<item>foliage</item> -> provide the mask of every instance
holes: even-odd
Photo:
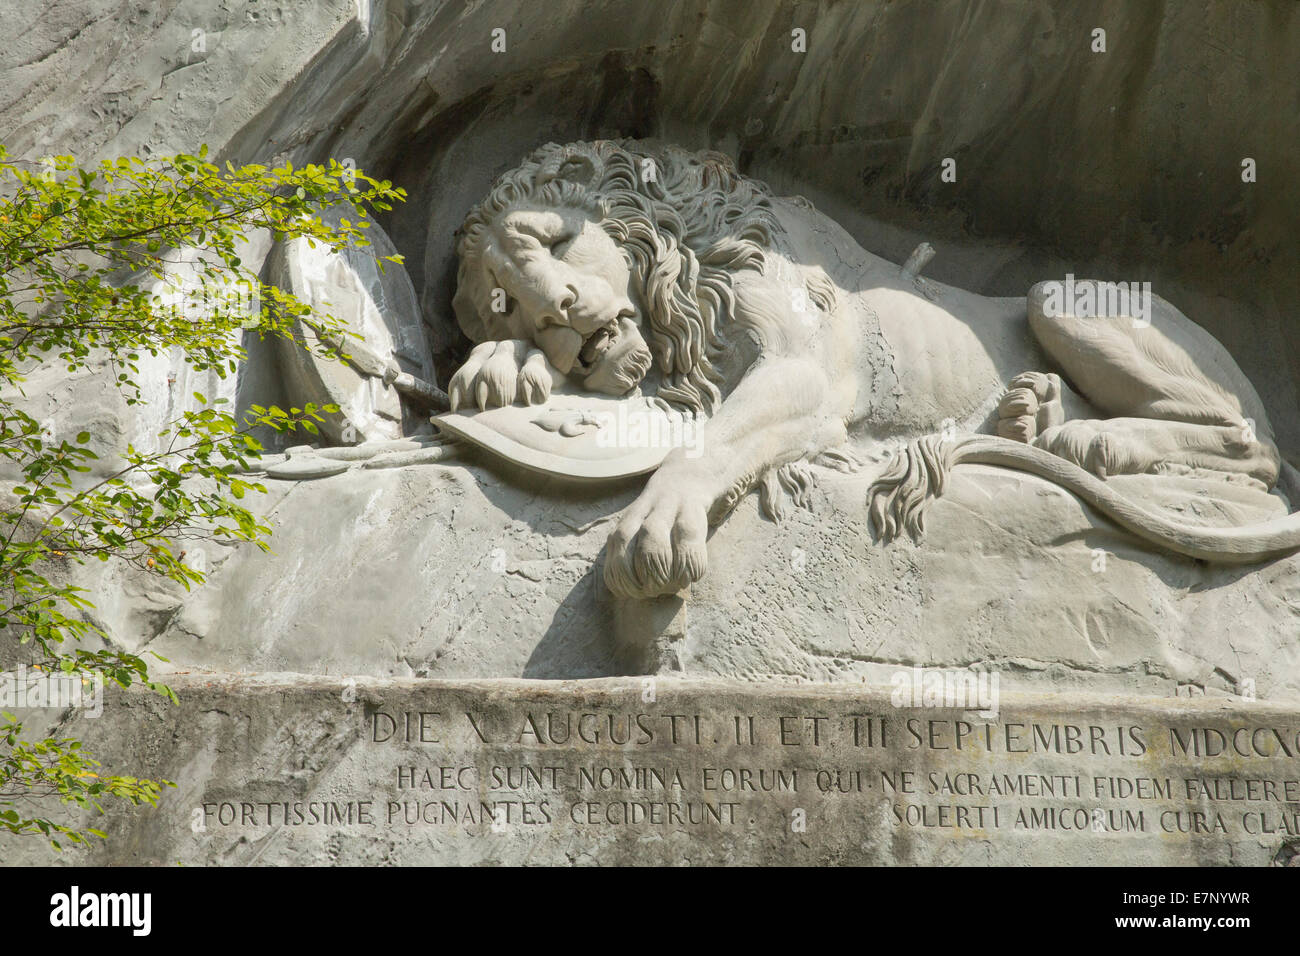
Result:
[[[245,496],[266,488],[242,475],[262,448],[253,431],[259,427],[315,434],[324,408],[252,407],[238,418],[222,401],[194,393],[194,402],[162,431],[154,447],[94,451],[90,432],[60,436],[30,413],[33,404],[22,385],[34,367],[55,362],[70,374],[110,375],[126,406],[148,402],[142,356],[177,356],[194,370],[224,378],[237,372],[245,333],[290,338],[308,317],[322,333],[303,346],[340,357],[349,332],[334,316],[312,316],[305,303],[265,283],[240,259],[254,230],[268,230],[276,241],[299,239],[336,248],[365,245],[370,209],[387,210],[406,193],[335,161],[299,168],[210,164],[205,154],[107,160],[89,169],[62,155],[35,164],[15,162],[0,146],[0,473],[13,487],[0,486],[0,635],[28,650],[6,649],[5,661],[19,653],[42,670],[125,687],[139,683],[176,701],[168,687],[151,679],[144,659],[112,644],[96,622],[86,591],[72,583],[75,564],[116,559],[189,588],[204,581],[205,567],[186,557],[194,541],[248,542],[266,550],[269,530],[244,503]],[[54,821],[48,811],[50,800],[102,809],[103,797],[154,805],[165,782],[99,774],[99,764],[72,738],[23,739],[21,721],[7,712],[0,722],[0,830],[84,842],[86,831]],[[344,199],[356,213],[332,226],[317,214]]]

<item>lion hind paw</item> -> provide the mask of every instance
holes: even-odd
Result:
[[[1010,381],[999,402],[996,432],[1001,437],[1028,444],[1049,428],[1063,423],[1064,415],[1061,399],[1061,382],[1059,376],[1053,373],[1023,372]]]

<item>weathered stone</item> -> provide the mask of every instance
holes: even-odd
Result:
[[[957,706],[923,705],[944,692],[904,669],[888,690],[835,686],[774,687],[721,681],[650,680],[441,682],[263,676],[173,678],[180,707],[140,693],[109,693],[103,717],[74,723],[74,730],[144,773],[177,781],[155,811],[114,808],[103,822],[109,841],[68,855],[90,863],[147,865],[456,864],[555,864],[1252,865],[1289,862],[1300,837],[1300,709],[1278,705],[1000,693],[987,681],[948,698]],[[12,841],[0,841],[9,862]]]
[[[878,545],[867,527],[864,504],[873,471],[848,476],[821,470],[808,508],[794,508],[779,525],[762,516],[757,499],[745,499],[711,540],[712,573],[679,598],[661,599],[681,608],[661,620],[648,602],[615,600],[602,586],[599,563],[608,528],[638,490],[634,481],[612,494],[555,479],[541,481],[467,453],[433,464],[344,474],[303,484],[266,480],[268,496],[249,500],[273,527],[270,554],[251,547],[206,546],[210,580],[190,593],[161,589],[139,574],[109,574],[95,590],[100,620],[115,640],[134,649],[152,648],[184,669],[404,676],[578,678],[654,671],[760,680],[877,681],[900,665],[997,668],[1007,688],[1061,688],[1168,696],[1177,693],[1241,694],[1248,687],[1263,699],[1300,700],[1300,653],[1295,646],[1298,558],[1282,560],[1250,572],[1152,553],[1067,493],[1037,478],[980,466],[961,471],[933,509],[925,538]],[[162,611],[142,623],[140,595],[151,595]],[[550,505],[532,520],[520,519],[539,498]]]
[[[919,315],[1020,319],[952,380],[960,385],[1045,371],[1023,322],[1049,317],[1030,287],[1047,276],[1095,275],[1147,281],[1227,347],[1191,350],[1210,379],[1244,396],[1236,413],[1271,423],[1282,457],[1296,461],[1297,177],[1291,176],[1298,16],[1288,3],[1132,6],[1107,12],[1110,53],[1089,50],[1094,14],[1078,4],[1046,3],[1028,12],[911,0],[799,7],[693,0],[654,6],[571,0],[523,17],[497,3],[314,2],[190,4],[152,9],[88,0],[38,7],[0,0],[12,40],[0,53],[0,125],[12,154],[102,156],[198,150],[237,161],[350,159],[411,193],[374,233],[408,265],[352,284],[385,326],[371,368],[325,366],[335,388],[285,373],[289,358],[253,340],[236,382],[193,377],[169,355],[141,363],[147,407],[128,409],[103,373],[68,379],[56,366],[32,370],[29,408],[57,434],[89,429],[105,475],[128,442],[145,449],[194,391],[262,405],[366,398],[323,441],[355,448],[292,449],[259,462],[269,493],[252,504],[274,530],[271,553],[210,542],[196,547],[210,580],[188,594],[116,563],[84,569],[99,623],[114,646],[163,653],[183,706],[136,694],[111,696],[105,718],[68,722],[116,770],[177,780],[157,813],[112,811],[109,843],[87,858],[100,863],[485,862],[1262,863],[1296,858],[1299,557],[1233,568],[1152,550],[1095,509],[1112,491],[1192,530],[1276,522],[1300,488],[1284,464],[1279,492],[1206,475],[1173,454],[1147,456],[1159,474],[1113,475],[1090,493],[980,462],[954,468],[919,540],[879,541],[867,522],[871,488],[903,441],[939,426],[956,388],[925,380],[961,334],[900,346]],[[874,367],[873,424],[848,445],[767,472],[707,539],[708,573],[677,594],[615,598],[602,579],[619,513],[642,493],[636,478],[593,486],[528,473],[499,458],[504,443],[478,435],[487,452],[429,438],[395,393],[474,404],[484,377],[472,368],[451,385],[482,325],[453,319],[457,261],[452,232],[493,181],[537,144],[627,136],[725,151],[778,195],[808,195],[822,213],[795,228],[805,256],[782,265],[821,266],[852,299],[888,295],[895,348]],[[881,688],[912,664],[949,673],[994,673],[1005,693],[996,719],[931,705],[896,709]],[[1024,441],[1079,417],[1051,380],[1026,377],[962,425]],[[653,742],[544,745],[523,733],[528,713],[653,718]],[[524,424],[548,354],[539,341],[516,360]],[[1058,781],[1073,794],[985,799],[992,779]],[[729,769],[735,782],[799,774],[797,792],[705,790]],[[587,426],[544,410],[538,443],[572,448]],[[637,783],[636,770],[681,769],[684,786],[669,801]],[[857,711],[888,724],[888,746],[851,746]],[[663,744],[662,727],[695,729],[695,717],[721,738]],[[415,740],[375,742],[385,713],[404,734],[414,713]],[[633,534],[611,545],[630,567],[648,563]],[[727,739],[735,717],[756,721],[753,746]],[[635,803],[662,822],[603,823]],[[260,236],[242,258],[276,269]],[[803,718],[798,741],[781,741],[782,718]],[[492,767],[532,782],[494,789]],[[33,849],[3,847],[5,861],[36,860]],[[1258,185],[1240,178],[1247,155],[1261,171]],[[852,791],[823,794],[819,771]],[[506,52],[490,52],[493,29],[506,29]],[[755,357],[736,348],[728,375]],[[910,467],[938,447],[910,447]]]

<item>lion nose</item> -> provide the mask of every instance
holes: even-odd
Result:
[[[559,295],[554,297],[549,305],[541,310],[538,316],[538,323],[540,328],[544,329],[550,326],[566,326],[570,325],[569,311],[575,304],[577,300],[577,289],[571,284],[567,284]]]

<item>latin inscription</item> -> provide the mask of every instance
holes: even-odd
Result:
[[[782,709],[776,703],[748,712],[663,704],[622,707],[608,701],[566,709],[495,698],[489,705],[464,692],[430,697],[427,706],[355,705],[347,713],[353,769],[348,781],[372,780],[365,792],[344,787],[291,799],[210,790],[202,806],[204,824],[211,829],[337,828],[363,832],[435,829],[486,838],[561,829],[568,833],[693,831],[821,833],[828,840],[859,834],[986,840],[1008,835],[1085,839],[1217,837],[1271,843],[1300,838],[1300,726],[1284,722],[1157,723],[1152,720],[1043,720],[1006,710],[995,720],[964,712],[896,708]]]

